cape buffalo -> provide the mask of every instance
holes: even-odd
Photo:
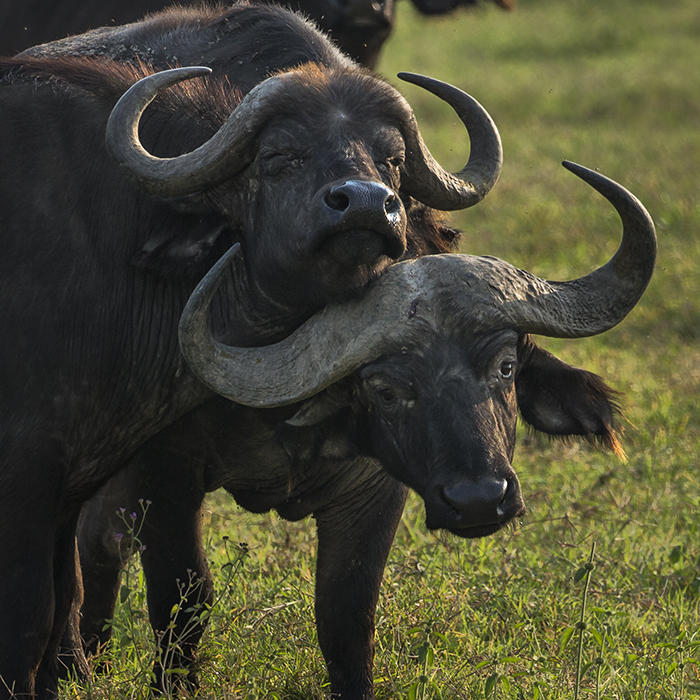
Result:
[[[652,274],[656,250],[654,226],[641,205],[619,185],[579,166],[566,164],[614,204],[625,225],[622,245],[611,262],[584,278],[566,283],[545,282],[498,259],[451,255],[434,256],[392,266],[360,302],[326,309],[280,345],[244,351],[220,346],[206,330],[206,310],[227,262],[224,257],[201,284],[182,318],[181,335],[185,354],[203,380],[217,391],[255,406],[287,403],[314,394],[300,404],[264,409],[213,401],[180,419],[147,443],[134,461],[85,506],[78,531],[85,592],[81,633],[92,651],[107,641],[122,567],[131,543],[116,509],[139,512],[138,499],[152,501],[138,538],[147,546],[141,555],[147,582],[149,614],[161,650],[155,668],[159,688],[168,689],[167,667],[190,667],[189,682],[197,682],[191,666],[203,626],[195,617],[213,598],[212,582],[202,546],[200,510],[205,493],[224,486],[242,507],[257,513],[275,508],[283,518],[295,520],[314,514],[318,533],[316,609],[319,642],[328,666],[333,698],[372,699],[373,619],[383,570],[409,485],[424,498],[428,528],[445,528],[463,538],[492,534],[525,509],[512,463],[517,410],[534,429],[556,436],[583,436],[619,452],[614,430],[616,395],[595,374],[570,366],[537,346],[528,333],[573,338],[601,333],[619,322],[634,307]],[[195,581],[202,587],[189,589],[186,609],[171,619],[184,587]]]
[[[442,171],[421,140],[411,109],[395,89],[356,66],[305,20],[279,7],[240,5],[224,11],[175,9],[134,25],[102,30],[30,51],[0,63],[0,130],[3,134],[0,206],[2,228],[0,341],[0,621],[0,699],[11,694],[53,696],[57,681],[56,651],[69,613],[75,585],[74,535],[81,504],[149,438],[213,395],[186,369],[177,344],[177,324],[186,300],[210,264],[236,241],[243,243],[248,283],[245,312],[238,313],[226,299],[215,305],[215,331],[230,342],[264,342],[282,337],[329,301],[356,295],[394,259],[450,249],[455,234],[441,224],[435,210],[471,206],[486,194],[500,171],[501,153],[497,131],[483,109],[457,88],[419,77],[408,77],[451,103],[471,133],[472,145],[468,165],[455,175]],[[158,98],[139,123],[136,114],[169,82],[208,71],[211,77],[179,85]],[[201,67],[158,73],[160,69],[195,63]],[[226,284],[230,296],[238,282],[230,276]],[[142,80],[114,107],[125,89]]]
[[[34,45],[52,41],[107,25],[119,25],[137,21],[149,13],[160,11],[173,3],[169,0],[68,0],[4,0],[0,7],[0,53],[13,53]],[[277,0],[277,4],[283,5],[306,15],[317,23],[319,27],[330,35],[342,51],[369,68],[375,68],[382,45],[391,34],[395,10],[395,0]],[[415,6],[424,14],[443,14],[462,6],[473,6],[480,0],[413,0]],[[505,9],[512,9],[513,0],[493,0],[496,4]],[[196,3],[180,2],[185,5]]]

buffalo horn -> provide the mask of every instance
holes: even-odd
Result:
[[[172,158],[158,158],[148,153],[141,144],[138,134],[139,121],[145,109],[161,91],[181,81],[207,75],[212,69],[196,66],[168,70],[147,76],[136,83],[122,96],[113,109],[106,129],[106,143],[116,163],[129,173],[130,177],[151,193],[165,197],[181,196],[204,190],[233,176],[245,168],[254,158],[257,133],[279,99],[283,85],[296,78],[298,72],[292,71],[268,78],[251,90],[231,114],[227,121],[213,137],[191,152]],[[501,168],[502,152],[499,134],[487,112],[469,95],[448,84],[419,75],[403,73],[399,76],[430,91],[451,105],[467,128],[471,141],[471,150],[468,163],[461,171],[453,175],[443,170],[430,154],[422,139],[412,110],[400,93],[394,93],[402,115],[408,155],[405,167],[407,192],[420,201],[437,209],[450,210],[466,208],[482,200],[497,180]]]
[[[640,202],[620,185],[592,171],[572,163],[563,164],[597,190],[617,209],[623,224],[623,239],[616,254],[606,265],[579,279],[563,282],[545,281],[496,258],[461,255],[434,255],[392,265],[361,299],[339,306],[331,306],[315,315],[286,339],[274,345],[257,348],[237,348],[220,344],[207,328],[208,308],[237,246],[219,261],[193,292],[180,321],[180,344],[184,357],[197,376],[214,391],[238,403],[259,407],[280,406],[308,398],[372,360],[439,331],[449,330],[459,315],[474,332],[511,328],[521,333],[535,333],[552,337],[583,337],[602,333],[620,322],[639,300],[652,275],[656,254],[656,239],[653,222]]]
[[[210,270],[191,295],[181,317],[179,328],[180,347],[187,363],[202,382],[219,394],[239,403],[256,407],[282,406],[310,397],[380,355],[392,340],[397,340],[407,333],[411,324],[396,318],[395,309],[407,307],[429,281],[418,267],[399,265],[389,269],[402,268],[399,283],[390,273],[393,283],[386,284],[383,278],[360,299],[341,305],[328,307],[314,315],[286,339],[276,344],[255,348],[240,348],[224,345],[215,339],[208,328],[208,309],[228,268],[239,251],[239,244],[235,244]]]
[[[489,114],[474,98],[452,85],[421,75],[406,72],[397,74],[399,78],[424,88],[449,104],[455,111],[467,130],[471,145],[469,159],[463,169],[453,174],[446,171],[435,161],[425,145],[420,133],[412,110],[406,101],[399,95],[405,112],[405,132],[407,154],[402,185],[411,196],[435,209],[449,211],[467,208],[478,203],[486,196],[497,180],[501,171],[503,155],[499,133]]]
[[[601,267],[581,278],[564,282],[543,280],[522,270],[508,287],[501,275],[497,278],[509,298],[498,305],[498,314],[504,324],[522,331],[550,337],[573,338],[593,336],[607,331],[622,321],[637,303],[650,281],[656,260],[657,242],[653,221],[641,203],[626,189],[603,175],[571,162],[564,161],[563,165],[599,192],[614,206],[623,223],[623,235],[619,248],[611,260]]]
[[[266,105],[274,105],[285,80],[285,74],[270,77],[251,90],[231,114],[226,122],[212,138],[191,152],[172,158],[158,158],[148,153],[141,144],[138,135],[139,120],[145,109],[161,91],[181,81],[206,75],[212,72],[208,67],[196,66],[171,69],[147,76],[136,83],[122,96],[113,109],[108,121],[106,132],[107,145],[114,160],[129,173],[130,177],[151,193],[165,197],[182,196],[203,190],[235,175],[252,162],[255,154],[255,140],[261,124],[270,116]]]

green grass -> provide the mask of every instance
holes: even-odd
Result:
[[[522,431],[515,460],[529,512],[515,527],[485,540],[468,542],[425,531],[421,500],[412,496],[393,547],[377,613],[376,685],[379,698],[514,698],[575,698],[579,635],[582,634],[580,698],[640,700],[700,698],[700,548],[700,50],[700,8],[696,0],[523,0],[514,14],[491,9],[428,22],[418,19],[406,3],[399,3],[397,32],[386,48],[380,71],[392,79],[401,70],[420,72],[451,82],[471,92],[492,114],[504,138],[505,164],[499,184],[481,205],[451,218],[464,232],[463,251],[497,255],[547,278],[562,279],[582,275],[611,256],[619,242],[619,220],[606,202],[558,164],[564,157],[596,169],[626,185],[644,202],[658,225],[659,266],[643,301],[617,329],[597,338],[573,341],[542,340],[542,344],[566,360],[599,373],[624,394],[626,464],[584,445],[550,442]],[[206,535],[220,597],[202,647],[202,693],[220,698],[323,698],[328,689],[313,622],[313,575],[316,546],[313,521],[290,524],[273,515],[262,517],[245,514],[218,492],[208,500]],[[88,686],[64,685],[62,698],[139,698],[152,647],[137,570],[131,570],[134,590],[117,614],[111,676],[96,676]],[[440,162],[455,170],[465,162],[465,136],[447,107],[413,86],[400,86],[417,111],[425,139]],[[596,543],[585,611],[586,630],[574,629],[581,615],[585,577],[580,572]]]

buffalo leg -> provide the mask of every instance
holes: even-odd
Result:
[[[374,618],[382,576],[388,555],[404,506],[407,490],[391,477],[375,468],[375,464],[366,459],[368,476],[358,481],[357,486],[329,506],[315,513],[318,530],[318,553],[316,583],[316,616],[319,641],[329,672],[332,696],[346,700],[373,700]],[[355,462],[356,473],[361,473],[361,466]]]
[[[84,591],[81,631],[88,652],[94,653],[109,640],[111,629],[104,630],[105,620],[112,618],[120,586],[120,575],[134,546],[124,520],[130,522],[134,513],[134,530],[138,531],[138,544],[143,547],[141,559],[146,581],[149,616],[158,647],[158,658],[154,667],[156,691],[170,691],[170,678],[179,679],[179,675],[166,673],[170,669],[189,668],[188,683],[196,686],[197,678],[192,668],[195,649],[205,626],[195,619],[195,614],[183,611],[198,602],[210,604],[212,596],[211,577],[201,543],[201,506],[205,492],[186,454],[162,446],[157,436],[153,438],[121,473],[111,479],[83,509],[78,532]],[[188,602],[178,614],[174,626],[170,628],[172,608],[183,602],[182,595],[188,595]],[[191,582],[193,589],[186,591]]]
[[[76,580],[75,585],[75,591],[67,624],[62,638],[58,657],[59,667],[59,678],[66,679],[72,676],[80,681],[86,681],[89,670],[80,632],[80,617],[83,600],[83,591],[82,576],[77,541],[75,537],[74,555]]]
[[[19,531],[11,543],[6,540],[0,542],[0,619],[2,623],[2,632],[0,636],[0,698],[4,700],[16,696],[33,697],[36,670],[48,645],[52,630],[55,605],[53,585],[53,558],[50,537],[33,537],[28,533]],[[38,514],[36,519],[25,511],[22,517],[33,519],[33,534],[37,534],[34,529],[43,529],[44,519]],[[28,561],[27,554],[20,550],[31,551],[31,561]]]
[[[36,673],[35,690],[37,700],[52,700],[56,698],[59,678],[65,675],[66,669],[59,657],[59,650],[62,638],[67,627],[75,598],[78,591],[79,578],[77,574],[78,561],[76,546],[76,516],[59,526],[55,542],[53,558],[54,605],[52,631],[41,662]],[[84,673],[87,669],[82,650],[76,650],[75,669],[78,674]]]
[[[180,683],[181,674],[168,674],[169,669],[189,669],[187,684],[197,686],[197,678],[194,668],[195,652],[206,623],[197,617],[214,598],[211,575],[202,545],[201,508],[205,493],[201,476],[201,465],[196,465],[185,450],[178,449],[177,441],[167,436],[149,441],[129,469],[127,480],[132,505],[136,499],[149,503],[139,538],[145,547],[141,559],[146,580],[149,615],[158,647],[158,657],[155,664],[156,690],[170,691],[171,681]],[[172,612],[178,604],[180,608],[174,618]],[[186,613],[199,604],[200,608]]]
[[[83,599],[80,617],[80,632],[85,650],[91,656],[97,655],[110,639],[112,627],[106,627],[104,622],[113,618],[119,590],[122,570],[132,553],[131,537],[125,522],[119,514],[123,508],[125,514],[129,505],[126,483],[127,471],[126,468],[112,478],[94,497],[83,506],[78,526],[77,538],[83,586]]]
[[[0,543],[0,698],[4,699],[16,696],[32,697],[35,689],[36,671],[52,639],[55,622],[61,622],[63,601],[57,600],[54,579],[54,561],[58,528],[57,515],[64,484],[64,472],[55,460],[55,450],[49,445],[43,452],[38,445],[14,461],[9,448],[0,437],[0,451],[6,459],[0,470],[0,529],[3,533]]]

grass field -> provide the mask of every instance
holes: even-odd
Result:
[[[464,231],[463,252],[497,255],[547,278],[565,279],[581,275],[610,258],[619,241],[620,225],[610,205],[558,164],[566,158],[597,169],[628,187],[644,202],[658,226],[659,256],[657,272],[642,302],[618,328],[596,339],[541,342],[563,359],[599,373],[624,394],[626,463],[584,445],[553,443],[522,431],[515,460],[529,513],[514,527],[485,540],[467,541],[425,531],[420,498],[410,499],[387,568],[377,618],[376,687],[380,699],[576,698],[643,700],[700,698],[700,3],[692,0],[523,0],[513,14],[491,9],[428,22],[416,17],[406,2],[399,3],[397,32],[386,48],[380,71],[391,80],[400,69],[424,73],[456,84],[474,95],[490,111],[502,134],[506,159],[499,184],[482,204],[452,218]],[[206,532],[220,597],[202,648],[202,694],[207,697],[321,699],[327,691],[324,664],[316,644],[313,620],[314,523],[246,515],[221,493],[208,499]],[[88,686],[64,685],[61,698],[140,698],[152,650],[138,568],[131,568],[127,584],[131,591],[116,617],[111,677],[95,676]],[[425,139],[440,162],[455,170],[464,163],[465,136],[448,108],[414,86],[400,86],[416,109]],[[592,572],[584,569],[594,547]]]

